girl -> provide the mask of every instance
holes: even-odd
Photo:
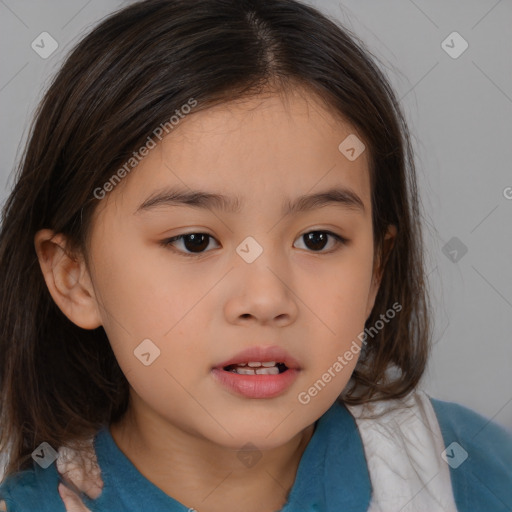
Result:
[[[101,23],[73,50],[41,103],[16,184],[4,208],[0,245],[1,446],[7,461],[0,493],[3,509],[11,512],[42,511],[240,511],[511,511],[512,441],[510,433],[461,406],[432,399],[417,387],[427,361],[430,307],[426,291],[414,165],[407,126],[390,86],[358,39],[311,7],[293,0],[147,0],[127,6]]]

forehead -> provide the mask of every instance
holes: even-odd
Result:
[[[349,160],[339,148],[343,141],[362,138],[351,125],[338,114],[334,115],[316,96],[300,90],[283,93],[267,93],[210,107],[185,116],[167,137],[152,150],[107,198],[120,201],[125,212],[135,213],[145,201],[160,190],[169,187],[218,193],[237,199],[243,211],[245,204],[266,209],[272,203],[281,211],[286,198],[289,202],[298,196],[329,189],[341,185],[361,198],[367,212],[371,211],[368,150],[364,150],[355,160]]]

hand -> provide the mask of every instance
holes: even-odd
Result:
[[[67,512],[91,512],[83,503],[77,495],[72,491],[66,487],[61,483],[59,483],[58,490],[61,497],[64,503]]]
[[[91,512],[85,505],[77,493],[85,493],[90,499],[96,499],[102,492],[103,484],[101,473],[91,439],[87,442],[78,444],[75,448],[61,448],[56,462],[57,469],[62,478],[63,482],[58,484],[58,491],[63,501],[66,508],[66,512]],[[75,488],[77,492],[71,490]]]

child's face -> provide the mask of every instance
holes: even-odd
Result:
[[[100,204],[95,214],[90,247],[91,274],[101,319],[116,356],[135,393],[134,407],[158,421],[219,445],[237,448],[250,441],[261,449],[281,445],[319,418],[345,387],[356,364],[358,352],[339,369],[339,356],[362,343],[357,339],[372,308],[378,285],[373,279],[373,247],[368,156],[366,151],[350,162],[337,147],[354,129],[335,120],[320,105],[295,94],[284,106],[281,96],[275,95],[217,107],[191,114],[156,148]],[[300,367],[275,377],[242,376],[214,368],[248,348],[276,346],[287,352]],[[217,209],[165,204],[138,209],[150,197],[174,186],[188,192],[199,190],[241,199],[238,214]],[[283,207],[305,194],[315,194],[333,188],[346,188],[359,197],[365,209],[337,202],[284,216]],[[162,242],[179,234],[205,233],[214,238],[184,238],[165,248]],[[156,353],[151,344],[136,349],[147,338],[160,350],[160,355],[146,367],[133,351],[146,353],[141,359],[151,362]],[[216,378],[219,374],[246,390],[238,392]],[[330,231],[349,240],[346,246],[324,232]],[[313,231],[321,232],[315,239],[302,236]],[[307,391],[316,383],[320,391]],[[255,383],[266,378],[272,384]]]

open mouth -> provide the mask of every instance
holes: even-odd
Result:
[[[288,368],[285,363],[271,361],[269,362],[253,362],[233,364],[223,367],[223,370],[229,372],[242,375],[277,375],[286,372]]]
[[[293,385],[301,371],[300,363],[279,346],[271,347],[253,347],[245,350],[218,364],[212,368],[212,374],[214,379],[230,392],[239,397],[254,399],[266,399],[275,398],[285,393]]]

